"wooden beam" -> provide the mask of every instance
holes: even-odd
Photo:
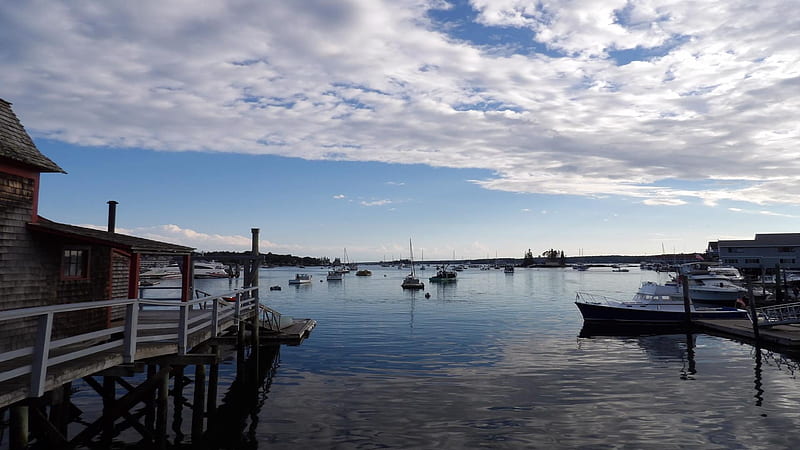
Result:
[[[30,418],[34,428],[43,434],[48,443],[48,448],[60,448],[65,447],[68,442],[66,437],[50,422],[39,407],[32,407],[30,410]]]
[[[168,386],[169,366],[165,366],[153,377],[148,379],[136,388],[136,390],[125,395],[114,403],[105,414],[90,425],[69,442],[72,445],[83,445],[93,438],[106,424],[109,421],[113,422],[118,418],[126,414],[135,404],[140,402],[147,393],[158,387],[163,387],[164,382]],[[164,408],[163,414],[166,420],[166,408]],[[166,388],[164,394],[166,395]]]

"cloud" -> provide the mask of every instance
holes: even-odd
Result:
[[[333,198],[336,199],[344,199],[347,197],[343,194],[337,194],[339,195],[334,195]]]
[[[382,206],[394,203],[390,200],[384,199],[383,200],[369,201],[362,201],[359,203],[363,206],[371,207],[374,206]]]
[[[201,232],[174,224],[165,224],[147,227],[122,228],[117,227],[115,232],[122,234],[195,248],[199,251],[219,250],[240,251],[250,250],[252,246],[252,236],[211,234]],[[272,252],[277,253],[307,252],[303,254],[313,254],[313,249],[301,245],[287,244],[280,244],[266,240],[261,237],[259,243],[259,248],[262,253]],[[92,224],[81,224],[77,226],[106,231],[107,227]]]
[[[794,9],[794,2],[775,0],[767,6],[745,0],[646,2],[572,0],[546,3],[517,0],[472,0],[475,21],[492,34],[514,29],[530,31],[532,41],[475,42],[458,33],[458,25],[436,22],[430,14],[444,2],[420,0],[325,2],[229,2],[209,0],[200,5],[151,1],[129,4],[116,2],[61,4],[43,1],[0,4],[1,96],[12,103],[32,135],[80,145],[268,154],[315,159],[425,164],[437,167],[488,169],[494,176],[472,181],[489,190],[562,195],[631,197],[650,205],[680,205],[694,200],[712,206],[728,200],[760,204],[797,204],[800,191],[800,130],[795,123],[800,107],[800,49],[795,43],[800,16],[784,13]],[[673,180],[730,182],[732,187],[674,188]]]

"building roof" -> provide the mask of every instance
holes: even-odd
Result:
[[[37,223],[28,223],[28,228],[32,231],[67,237],[83,241],[106,245],[135,253],[154,254],[191,254],[193,248],[116,233],[59,223],[40,217]]]
[[[722,240],[718,241],[719,246],[732,247],[730,246],[745,247],[782,246],[796,246],[800,245],[800,233],[769,233],[767,234],[756,234],[754,240]]]
[[[0,158],[6,158],[21,164],[38,170],[41,172],[55,172],[66,173],[61,167],[45,156],[39,151],[13,111],[10,103],[0,98]]]

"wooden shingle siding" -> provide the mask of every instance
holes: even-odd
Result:
[[[130,271],[130,257],[118,252],[113,252],[111,258],[111,294],[110,299],[124,299],[128,298],[128,286]],[[110,320],[124,319],[126,307],[122,306],[112,308]]]
[[[47,251],[41,244],[32,239],[31,233],[26,229],[26,224],[31,218],[34,198],[35,180],[4,172],[0,173],[0,310],[47,305],[56,298],[56,287],[53,275],[54,268],[52,261],[48,262]],[[30,336],[35,324],[31,321],[10,321],[0,324],[0,351],[31,345],[23,336]]]

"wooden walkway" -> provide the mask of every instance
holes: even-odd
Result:
[[[800,349],[800,324],[786,324],[769,327],[765,327],[759,328],[759,338],[760,342],[775,345],[783,348],[795,350]],[[714,331],[729,336],[737,337],[749,341],[755,341],[752,323],[746,319],[738,320],[700,320],[693,322],[706,329]]]
[[[85,303],[0,312],[0,326],[6,320],[37,319],[40,326],[33,346],[0,353],[0,409],[30,397],[38,397],[69,382],[116,367],[131,368],[138,362],[158,357],[189,355],[202,357],[205,344],[217,339],[235,339],[240,323],[259,324],[259,342],[298,344],[315,328],[316,322],[310,319],[291,319],[258,303],[258,298],[252,294],[258,288],[249,288],[218,296],[183,302],[136,299]],[[122,306],[127,308],[125,319],[105,329],[57,340],[51,340],[53,316],[59,313]]]

